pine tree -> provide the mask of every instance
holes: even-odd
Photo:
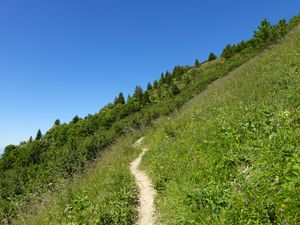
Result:
[[[143,100],[142,101],[143,105],[147,104],[151,102],[150,97],[148,91],[145,91],[143,96]]]
[[[125,100],[124,96],[122,92],[120,92],[118,97],[115,98],[114,103],[115,105],[120,104],[125,104]]]
[[[266,46],[272,41],[274,33],[274,26],[272,26],[270,22],[266,19],[263,19],[261,23],[259,27],[258,26],[258,31],[255,31],[254,34],[254,40],[256,44],[257,47],[264,47]]]
[[[165,82],[165,77],[164,73],[162,73],[159,81],[160,84],[164,84]]]
[[[170,84],[172,83],[172,79],[171,75],[169,71],[166,71],[165,78],[165,83]]]
[[[33,139],[31,135],[28,141],[30,144],[33,140]]]
[[[217,57],[212,51],[209,55],[208,60],[208,61],[212,61],[218,58]]]
[[[153,83],[153,88],[156,89],[158,88],[158,83],[156,79]]]
[[[40,129],[39,129],[36,136],[35,140],[40,140],[42,137],[42,133]]]
[[[77,123],[80,119],[77,115],[72,119],[72,123],[75,123],[73,124]]]
[[[143,91],[141,87],[140,86],[136,86],[134,94],[134,98],[135,96],[139,102],[142,103],[143,97]]]
[[[59,126],[61,124],[59,119],[56,119],[54,123],[55,126]]]
[[[195,68],[200,66],[201,64],[199,60],[197,59],[196,58],[194,65]]]
[[[149,91],[153,89],[153,88],[150,82],[148,82],[147,89]]]
[[[120,92],[119,95],[118,100],[120,104],[125,104],[125,100],[124,96],[122,92]]]
[[[280,38],[282,39],[286,33],[287,31],[287,26],[288,26],[285,19],[281,19],[278,23],[277,28],[278,32],[277,30],[279,38],[280,40]]]

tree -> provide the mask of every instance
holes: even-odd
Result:
[[[6,146],[2,155],[2,158],[6,159],[4,160],[6,161],[11,153],[13,151],[18,148],[16,147],[18,146],[13,145],[9,145],[7,146]],[[9,162],[10,160],[7,161],[10,163],[6,163],[8,164],[4,166],[7,168],[9,168],[13,165],[11,164],[13,163]]]
[[[131,100],[131,95],[129,93],[127,97],[127,102]]]
[[[42,137],[42,133],[40,129],[39,129],[36,135],[35,141],[36,140],[40,140]]]
[[[287,26],[288,26],[285,19],[281,19],[278,23],[277,27],[276,25],[278,36],[279,36],[278,39],[282,39],[286,33],[287,31]]]
[[[162,73],[159,81],[160,84],[164,84],[165,82],[165,77],[164,73]]]
[[[151,102],[150,97],[148,91],[145,91],[143,96],[143,100],[142,101],[143,105],[147,104]]]
[[[217,57],[212,51],[209,55],[208,60],[208,61],[212,61],[218,58]]]
[[[33,139],[31,135],[28,141],[30,144],[33,140]]]
[[[147,89],[149,91],[153,89],[153,88],[150,82],[148,82]]]
[[[59,126],[61,123],[59,119],[56,119],[54,123],[55,126]]]
[[[182,75],[188,70],[188,68],[186,65],[185,67],[181,66],[177,65],[179,66],[176,66],[173,68],[172,75],[175,79],[176,78],[177,81],[180,81],[182,79]]]
[[[158,83],[156,79],[153,83],[153,88],[156,89],[158,88]]]
[[[72,120],[72,124],[73,122],[74,124],[78,122],[80,119],[77,114]]]
[[[254,37],[255,43],[257,47],[264,47],[270,44],[273,40],[273,27],[270,22],[267,21],[267,19],[263,19],[261,23],[259,27],[258,25],[258,30],[256,31],[254,31]]]
[[[134,96],[135,97],[136,97],[139,102],[142,103],[143,97],[143,91],[141,87],[137,85],[135,89]]]
[[[166,71],[165,78],[165,83],[170,84],[172,83],[172,79],[171,75],[169,71]]]
[[[115,98],[114,103],[115,105],[120,104],[125,104],[125,100],[124,96],[122,92],[120,92],[118,96],[118,97]]]
[[[228,44],[223,50],[221,56],[222,58],[227,59],[231,58],[234,54],[233,49],[234,47],[230,44]]]
[[[199,67],[201,64],[199,60],[197,59],[196,58],[194,65],[194,67]]]
[[[178,87],[176,87],[178,86],[173,83],[171,86],[171,91],[172,95],[176,95],[179,94],[180,91]]]

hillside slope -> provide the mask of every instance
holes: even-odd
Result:
[[[205,223],[220,220],[219,213],[224,214],[229,213],[228,204],[240,203],[216,197],[221,195],[223,186],[211,184],[212,189],[207,191],[197,184],[203,174],[211,182],[213,176],[221,175],[225,185],[228,174],[232,174],[235,183],[237,170],[248,171],[256,163],[251,154],[240,155],[236,153],[237,146],[252,149],[248,130],[261,128],[262,121],[251,118],[261,106],[251,101],[251,90],[255,91],[255,100],[264,101],[264,96],[268,96],[260,85],[259,80],[272,91],[285,87],[291,87],[287,78],[275,80],[252,74],[255,67],[262,65],[264,74],[277,67],[267,68],[270,62],[284,65],[285,52],[277,50],[278,60],[271,59],[257,63],[270,53],[251,62],[233,73],[238,74],[243,71],[250,76],[232,75],[227,79],[220,80],[206,90],[209,84],[218,79],[224,77],[275,43],[281,42],[286,33],[293,29],[300,20],[299,14],[288,22],[281,20],[273,26],[264,19],[252,39],[238,44],[226,46],[220,58],[200,64],[199,62],[193,66],[176,66],[173,71],[162,74],[159,80],[149,84],[145,92],[137,85],[133,96],[126,101],[121,93],[113,103],[109,104],[94,115],[89,115],[83,119],[76,117],[68,124],[62,124],[57,119],[52,128],[44,135],[37,136],[36,140],[23,141],[19,146],[10,145],[6,147],[3,156],[0,160],[0,224],[133,224],[137,218],[137,188],[129,171],[129,163],[139,154],[132,144],[158,119],[162,126],[158,126],[158,130],[149,135],[153,141],[149,143],[150,151],[145,162],[159,192],[157,203],[162,216],[171,223],[190,223],[204,217],[199,211],[199,197],[203,195],[210,205],[201,204],[200,208],[205,206],[207,212],[202,210],[208,219]],[[278,137],[271,134],[278,125],[275,110],[266,103],[266,113],[270,119],[274,114],[275,119],[266,122],[272,127],[269,140]],[[175,125],[161,118],[183,107],[189,110],[180,110],[180,116]],[[169,215],[160,203],[161,194],[166,195],[166,204],[171,210],[178,209],[175,216]],[[242,108],[249,110],[247,118],[240,117],[239,110],[235,105],[245,106],[249,99],[252,107]],[[292,75],[298,72],[296,59],[290,64],[286,63],[285,67]],[[282,49],[291,48],[287,43],[297,43],[294,32],[283,45]],[[209,153],[207,162],[191,167],[188,155],[196,162],[200,162]],[[240,132],[235,119],[245,125],[245,134],[236,136]],[[292,111],[281,111],[280,115],[286,115],[288,127]],[[206,91],[188,104],[184,104],[202,91]],[[201,102],[201,110],[196,113],[191,112],[198,110],[194,103]],[[222,156],[224,145],[228,151],[226,158]],[[202,173],[198,171],[200,165],[209,173]],[[236,81],[230,81],[232,76],[240,76]],[[290,97],[296,102],[295,93],[291,92]],[[170,150],[163,154],[157,149]],[[182,195],[181,190],[186,190],[187,197]],[[274,94],[274,99],[280,99],[280,95]],[[182,152],[173,150],[181,146]],[[220,88],[215,94],[210,90]],[[178,198],[179,202],[173,201],[172,197]],[[183,178],[186,172],[188,183]],[[210,187],[203,178],[205,187]],[[235,109],[236,115],[228,109]],[[254,149],[262,143],[254,144]],[[189,189],[189,184],[197,188]],[[239,90],[245,94],[238,95]],[[205,134],[197,136],[200,131]],[[271,88],[274,83],[277,89]],[[272,211],[275,206],[268,207]],[[180,208],[173,207],[175,203]],[[187,221],[186,218],[195,218]],[[215,166],[219,171],[214,171]],[[292,50],[289,54],[293,56]]]
[[[300,26],[289,34],[283,42],[243,65],[226,77],[218,80],[211,85],[202,93],[186,105],[185,109],[174,115],[172,119],[166,119],[160,122],[145,139],[147,146],[150,150],[145,154],[142,164],[152,179],[158,192],[156,198],[159,223],[164,224],[300,224],[300,218],[300,70]]]

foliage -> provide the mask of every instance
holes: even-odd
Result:
[[[199,67],[201,64],[199,60],[197,58],[194,63],[194,67]]]
[[[125,100],[124,96],[122,92],[120,92],[118,96],[118,97],[115,98],[114,103],[115,105],[119,104],[123,104],[121,105],[125,104]]]
[[[153,89],[153,87],[149,81],[147,85],[147,90],[149,91]]]
[[[61,123],[59,119],[56,119],[54,123],[55,126],[59,126]]]
[[[176,86],[178,85],[172,84],[171,87],[171,91],[172,95],[176,95],[179,94],[180,91],[178,87]]]
[[[281,41],[287,32],[294,28],[300,21],[299,15],[294,17],[287,23],[285,19],[281,19],[277,24],[273,25],[265,19],[261,22],[256,31],[254,31],[253,38],[247,41],[242,41],[236,45],[228,44],[223,50],[221,57],[227,59],[228,59],[235,55],[244,50],[253,48],[260,51],[268,47]]]
[[[137,149],[135,149],[131,146],[133,141],[138,138],[136,135],[120,140],[113,148],[103,154],[101,158],[92,168],[81,175],[74,178],[72,182],[63,183],[52,188],[61,190],[47,197],[47,205],[42,205],[37,212],[27,213],[22,213],[16,218],[15,223],[28,224],[28,225],[45,224],[113,224],[117,225],[122,224],[132,224],[136,221],[137,191],[133,179],[127,171],[129,163],[139,154]]]
[[[206,61],[210,62],[208,61],[212,61],[218,58],[217,57],[212,51],[209,55],[208,60]]]
[[[42,137],[42,133],[40,129],[39,129],[36,135],[35,141],[36,140],[40,140]]]
[[[156,202],[159,224],[300,224],[300,179],[300,110],[299,106],[300,98],[299,94],[300,72],[300,29],[298,28],[289,34],[281,44],[262,54],[242,66],[223,79],[220,79],[191,101],[171,119],[161,120],[145,139],[147,147],[152,150],[145,153],[142,166],[150,175],[158,192]]]

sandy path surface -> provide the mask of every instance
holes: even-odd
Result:
[[[134,177],[136,182],[139,189],[139,206],[138,210],[139,214],[139,218],[137,224],[138,225],[151,225],[155,224],[154,214],[155,212],[154,201],[155,191],[154,189],[151,181],[147,174],[139,169],[139,166],[141,162],[143,156],[148,149],[143,148],[145,149],[142,149],[142,153],[130,164],[130,170]],[[135,142],[134,147],[139,148],[143,139],[143,137],[141,138]]]

